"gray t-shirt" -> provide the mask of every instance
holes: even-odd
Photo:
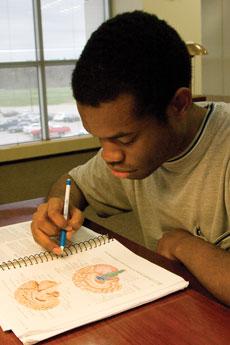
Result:
[[[172,229],[184,229],[200,237],[225,249],[230,249],[230,104],[221,103],[209,104],[206,116],[194,140],[181,155],[165,163],[149,176],[141,180],[118,179],[112,175],[101,156],[101,151],[85,164],[72,169],[69,173],[83,192],[89,204],[94,208],[98,215],[107,216],[132,210],[139,219],[142,229],[145,244],[148,248],[153,249],[157,240],[161,238],[163,232]]]

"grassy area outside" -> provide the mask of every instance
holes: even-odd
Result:
[[[3,107],[21,106],[36,105],[38,104],[38,89],[28,89],[8,90],[0,89],[0,108]],[[59,104],[64,103],[68,103],[73,101],[72,95],[69,87],[59,87],[55,88],[47,88],[47,100],[49,105]]]

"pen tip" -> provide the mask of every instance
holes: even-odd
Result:
[[[60,246],[62,253],[64,250],[64,246]]]

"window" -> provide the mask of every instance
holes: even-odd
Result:
[[[63,137],[80,136],[87,134],[83,127],[73,98],[70,84],[72,71],[77,60],[89,36],[108,16],[107,2],[103,0],[24,0],[17,1],[12,0],[0,0],[0,39],[1,43],[0,52],[0,145],[17,144],[36,141],[40,141]]]

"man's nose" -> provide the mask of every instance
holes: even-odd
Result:
[[[110,164],[114,164],[122,162],[124,159],[124,154],[122,150],[114,143],[112,143],[108,141],[101,141],[102,149],[102,157],[105,161],[106,163]]]

